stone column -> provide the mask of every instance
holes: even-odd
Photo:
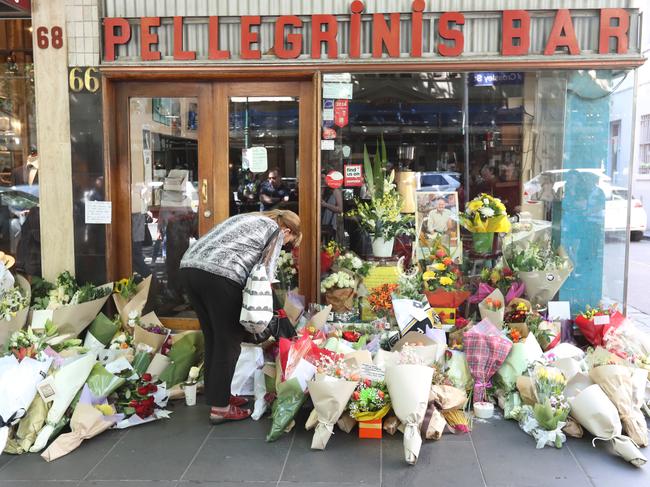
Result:
[[[43,277],[52,281],[61,271],[68,270],[74,273],[75,267],[71,159],[70,122],[68,85],[68,39],[66,29],[66,0],[32,0],[32,13],[34,40],[34,56],[37,134],[39,158],[41,253]],[[58,49],[53,47],[51,35],[47,35],[50,40],[48,48],[40,48],[37,41],[39,27],[47,28],[49,34],[55,25],[63,30],[63,46]]]

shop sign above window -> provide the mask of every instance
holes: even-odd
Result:
[[[144,62],[205,60],[214,62],[276,60],[316,61],[320,60],[397,58],[412,60],[427,57],[457,58],[468,54],[465,42],[481,24],[473,12],[426,12],[427,1],[413,0],[409,13],[382,13],[364,14],[365,2],[355,0],[350,5],[350,13],[346,16],[316,14],[303,16],[283,15],[275,17],[248,16],[222,18],[218,17],[149,17],[133,18],[109,17],[103,19],[104,62],[137,57]],[[637,46],[630,44],[630,37],[638,27],[637,11],[618,8],[585,11],[590,15],[590,25],[597,22],[599,29],[590,29],[586,41],[579,21],[574,24],[573,12],[566,9],[551,11],[554,17],[551,31],[540,41],[531,34],[539,29],[541,18],[538,12],[519,10],[496,11],[492,14],[500,20],[499,29],[490,30],[498,42],[498,54],[502,56],[525,56],[536,54],[551,56],[558,54],[578,55],[587,50],[595,55],[626,54],[630,51],[638,52]]]

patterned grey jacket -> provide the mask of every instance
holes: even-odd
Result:
[[[203,270],[232,280],[244,287],[246,280],[253,268],[260,260],[265,247],[269,244],[269,255],[267,267],[269,278],[273,281],[278,256],[283,244],[283,233],[279,232],[273,242],[269,242],[279,227],[272,219],[256,214],[235,215],[216,226],[203,236],[188,249],[181,260],[180,268],[194,268]]]

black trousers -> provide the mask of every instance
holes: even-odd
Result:
[[[190,303],[197,314],[205,340],[205,361],[204,370],[206,403],[214,407],[226,407],[229,403],[231,384],[236,364],[239,357],[245,329],[240,325],[239,319],[242,303],[242,286],[231,280],[199,269],[181,268],[180,273],[181,279],[189,297]]]

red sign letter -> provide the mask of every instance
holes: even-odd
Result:
[[[321,53],[321,43],[327,43],[327,55],[329,59],[336,59],[338,56],[338,45],[337,40],[338,26],[336,18],[334,15],[311,15],[312,27],[312,38],[311,57],[314,59],[320,59]],[[322,31],[322,26],[327,25],[327,30]]]
[[[504,10],[502,20],[502,41],[501,52],[503,56],[509,56],[524,55],[528,54],[530,43],[530,16],[526,10]],[[517,20],[521,24],[517,27],[513,26]],[[518,45],[513,44],[515,39],[519,40]]]
[[[258,49],[250,49],[251,44],[255,43],[259,43],[259,32],[251,32],[251,26],[256,25],[260,26],[261,20],[260,16],[243,16],[241,19],[241,59],[261,59],[261,51]]]
[[[438,44],[438,52],[443,56],[448,57],[461,55],[464,49],[464,34],[459,30],[451,29],[450,23],[454,23],[460,25],[464,25],[464,15],[459,12],[448,12],[441,15],[439,22],[439,33],[440,37],[446,40],[454,41],[454,46],[448,46],[442,43]]]
[[[355,59],[360,57],[361,43],[361,14],[365,7],[364,3],[360,0],[354,0],[351,5],[351,10],[352,14],[350,20],[350,36],[349,57]]]
[[[372,57],[381,59],[384,45],[389,57],[399,57],[400,53],[400,13],[389,13],[391,26],[388,27],[384,14],[376,13],[373,16],[373,28]]]
[[[275,38],[274,47],[275,53],[278,58],[285,59],[298,58],[302,49],[302,34],[287,34],[286,41],[290,48],[288,49],[285,48],[285,40],[284,36],[285,28],[288,25],[298,28],[302,27],[302,21],[296,16],[281,16],[277,21],[275,27]]]
[[[122,18],[106,18],[104,21],[104,36],[105,52],[104,56],[106,61],[115,61],[115,45],[124,45],[130,40],[131,34],[131,30],[130,25],[126,19]],[[121,27],[121,33],[119,36],[116,32],[117,27]]]
[[[174,16],[174,52],[173,56],[175,60],[196,60],[196,52],[192,51],[183,51],[183,17],[179,16]]]
[[[145,61],[153,61],[161,59],[161,53],[158,51],[152,51],[150,46],[155,45],[159,42],[157,33],[152,33],[150,29],[152,27],[159,27],[161,23],[160,17],[143,17],[141,20],[141,58]]]
[[[601,9],[600,18],[599,54],[609,54],[609,42],[612,37],[617,38],[617,54],[627,54],[629,41],[628,37],[629,23],[629,15],[624,9],[618,8],[613,8],[609,9]],[[618,25],[613,27],[612,23],[612,19],[618,19]]]
[[[412,57],[422,57],[423,35],[423,15],[422,13],[425,7],[425,3],[424,0],[414,0],[412,4],[412,31],[411,54]]]
[[[219,20],[218,16],[211,16],[209,19],[209,47],[208,58],[211,60],[222,60],[230,58],[230,52],[227,50],[219,50]]]
[[[569,54],[574,55],[580,54],[580,51],[569,11],[568,9],[560,9],[557,13],[554,22],[544,53],[544,55],[553,55],[558,47],[562,47],[564,46],[568,48]]]

